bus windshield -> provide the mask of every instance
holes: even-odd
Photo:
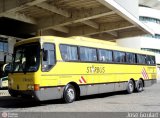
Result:
[[[31,44],[27,44],[16,47],[15,48],[13,56],[13,63],[12,72],[33,72],[37,71],[39,66],[40,60],[40,44],[38,43],[33,43]]]

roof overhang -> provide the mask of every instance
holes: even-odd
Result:
[[[133,24],[137,27],[141,29],[145,32],[151,34],[155,35],[154,34],[154,31],[148,27],[138,19],[130,13],[125,9],[115,2],[116,1],[110,0],[104,0],[106,5],[107,7],[108,5],[108,8],[112,9],[114,11],[122,17],[127,20]]]
[[[147,7],[155,9],[160,10],[160,0],[139,0],[139,5],[145,7]]]
[[[0,17],[3,17],[13,19],[19,22],[19,21],[37,26],[34,31],[28,33],[32,34],[38,31],[40,35],[53,35],[66,37],[71,36],[79,35],[80,36],[86,36],[109,40],[140,35],[148,33],[153,34],[155,33],[135,17],[122,7],[113,0],[72,0],[68,1],[60,0],[23,0],[23,2],[17,2],[17,0],[13,0],[9,2],[5,2],[1,0],[0,3]],[[10,32],[14,33],[14,29]],[[15,27],[16,30],[20,27]],[[9,27],[6,29],[11,29]],[[28,28],[24,28],[25,30]]]

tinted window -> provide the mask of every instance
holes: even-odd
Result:
[[[54,66],[56,62],[55,53],[55,48],[54,44],[51,44],[47,43],[43,45],[43,56],[42,67],[42,71],[48,71]]]
[[[92,48],[82,47],[80,47],[80,57],[81,61],[97,61],[97,56],[96,49]]]
[[[31,72],[35,71],[34,72],[38,70],[40,59],[40,44],[38,43],[34,43],[36,44],[26,44],[19,46],[15,47],[14,51],[13,60],[12,71],[15,72]]]
[[[147,64],[152,65],[156,64],[155,63],[155,57],[154,56],[150,56],[148,55],[146,60],[147,62]]]
[[[142,64],[146,64],[146,56],[145,55],[141,55],[137,54],[137,63]]]
[[[112,53],[112,51],[108,50],[101,50],[100,48],[99,53],[99,60],[102,62],[112,62],[113,58]]]
[[[131,53],[126,53],[126,62],[129,63],[136,63],[136,58],[135,54]]]
[[[74,61],[78,60],[78,51],[77,46],[61,45],[60,44],[60,48],[62,59],[66,61]]]
[[[120,62],[121,63],[125,62],[125,53],[124,52],[114,51],[114,61],[116,62]]]

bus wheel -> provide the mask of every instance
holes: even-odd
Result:
[[[130,79],[127,85],[127,93],[129,94],[133,93],[134,89],[134,82],[131,80]]]
[[[11,96],[14,97],[18,97],[20,95],[18,93],[13,90],[11,90],[9,89],[8,91]]]
[[[139,92],[143,91],[143,81],[141,79],[137,81],[136,86],[136,91]]]
[[[73,86],[70,84],[69,84],[65,87],[63,95],[63,98],[66,103],[73,103],[71,102],[75,101],[76,97],[76,92],[74,86]]]
[[[22,99],[23,98],[30,99],[33,97],[31,95],[21,94]]]

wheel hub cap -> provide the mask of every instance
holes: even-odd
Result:
[[[68,88],[67,94],[68,96],[71,100],[74,99],[74,93],[75,95],[74,90],[70,89],[69,90]]]

